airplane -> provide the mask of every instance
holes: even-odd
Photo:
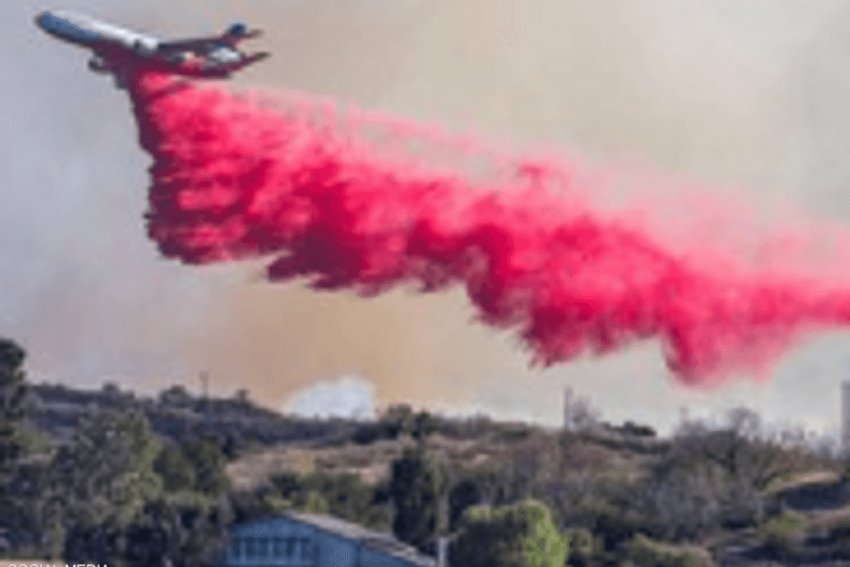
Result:
[[[234,23],[221,34],[216,36],[166,41],[152,36],[139,33],[80,14],[64,11],[45,11],[35,17],[35,24],[50,35],[71,44],[90,49],[93,54],[87,65],[92,72],[117,75],[128,68],[148,69],[178,75],[200,78],[228,78],[234,73],[270,56],[267,52],[247,54],[238,48],[239,42],[257,37],[261,34],[260,30],[253,30],[241,23]]]

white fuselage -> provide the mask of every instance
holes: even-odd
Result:
[[[115,45],[123,47],[143,55],[151,55],[157,52],[160,42],[157,38],[100,21],[84,15],[63,11],[48,12],[42,13],[36,17],[36,22],[44,31],[62,40],[82,46],[94,48],[101,46]]]

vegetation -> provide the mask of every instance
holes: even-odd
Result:
[[[790,560],[801,547],[804,541],[806,525],[804,517],[796,512],[785,511],[775,517],[768,520],[760,527],[760,533],[763,543],[766,552],[779,560]]]
[[[46,443],[38,433],[31,428],[28,418],[30,406],[30,390],[24,368],[26,353],[21,347],[12,341],[0,338],[0,511],[0,552],[18,549],[28,552],[38,550],[57,551],[64,536],[59,519],[58,508],[53,501],[47,463],[43,455]]]
[[[709,555],[703,550],[692,547],[673,546],[655,541],[643,535],[638,535],[625,545],[623,555],[626,564],[630,564],[636,567],[712,567],[714,563]]]
[[[328,514],[373,528],[386,531],[391,523],[390,505],[388,491],[384,485],[371,486],[365,483],[356,475],[348,473],[336,474],[315,472],[301,476],[289,473],[283,473],[271,479],[271,490],[266,492],[266,498],[271,497],[273,503],[271,507],[276,511],[292,509]]]
[[[398,538],[423,550],[432,545],[436,537],[440,519],[440,505],[443,489],[443,476],[441,470],[420,446],[415,449],[407,451],[393,463],[389,491],[395,512],[393,530]]]
[[[0,479],[6,481],[14,475],[17,467],[26,455],[27,447],[25,440],[26,416],[26,407],[28,391],[23,364],[26,355],[22,348],[9,340],[0,340],[0,475]]]
[[[555,432],[525,424],[493,422],[487,418],[451,419],[401,405],[388,408],[380,418],[369,422],[301,419],[257,407],[244,391],[230,398],[205,398],[176,385],[149,399],[109,384],[94,392],[26,382],[24,350],[13,342],[0,339],[0,555],[76,560],[121,566],[190,566],[210,564],[230,524],[293,510],[326,513],[376,529],[396,532],[396,537],[432,554],[439,535],[450,538],[454,565],[585,567],[615,565],[703,566],[721,564],[850,562],[850,481],[847,462],[800,432],[770,429],[748,410],[736,410],[714,422],[684,421],[672,436],[660,439],[651,428],[635,423],[608,425],[586,400],[572,398],[570,427]]]
[[[558,531],[546,506],[536,501],[525,501],[514,505],[497,508],[483,507],[472,508],[466,513],[458,536],[451,548],[451,563],[468,567],[562,567],[567,559],[569,547],[568,539]]]

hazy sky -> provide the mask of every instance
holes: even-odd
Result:
[[[398,293],[371,300],[305,291],[300,285],[265,285],[254,266],[190,268],[159,259],[143,228],[148,159],[138,146],[127,99],[107,79],[87,72],[85,53],[52,40],[33,27],[32,17],[45,4],[20,1],[0,3],[3,81],[0,104],[4,127],[0,169],[6,181],[0,216],[0,330],[28,347],[34,377],[93,387],[109,379],[146,391],[180,380],[194,387],[198,371],[210,370],[213,390],[223,393],[247,386],[262,403],[281,408],[292,393],[314,382],[358,375],[372,382],[382,403],[402,400],[453,411],[483,410],[501,416],[557,423],[565,384],[593,399],[608,417],[670,425],[684,405],[697,414],[746,403],[775,421],[804,421],[819,427],[836,426],[839,382],[850,375],[850,334],[831,332],[788,354],[770,382],[737,384],[699,392],[675,384],[665,371],[654,343],[602,360],[586,360],[541,372],[531,369],[515,341],[469,322],[471,312],[461,293],[427,297]],[[805,3],[794,0],[646,0],[642,1],[516,0],[313,0],[230,2],[68,0],[62,6],[173,37],[218,31],[235,19],[258,24],[268,33],[257,45],[275,52],[271,60],[246,72],[236,83],[304,90],[504,139],[582,152],[600,160],[629,159],[711,184],[731,185],[756,204],[788,200],[803,213],[850,222],[850,14],[847,3],[833,0]]]

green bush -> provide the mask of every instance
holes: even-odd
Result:
[[[663,544],[655,541],[643,535],[637,535],[624,546],[623,553],[623,559],[638,567],[712,567],[714,563],[707,551],[701,548],[689,546],[675,546]]]
[[[781,514],[769,520],[762,525],[759,530],[763,545],[768,552],[780,559],[791,558],[800,547],[805,537],[806,522],[800,514],[790,511],[786,511]]]
[[[598,553],[601,547],[600,542],[596,539],[591,531],[585,528],[577,528],[568,531],[567,536],[570,542],[569,552],[570,564],[573,567],[588,567],[592,565],[595,557]]]
[[[564,567],[569,551],[569,541],[567,537],[559,533],[552,520],[550,512],[543,504],[533,501],[527,501],[515,505],[496,508],[478,507],[470,509],[465,516],[460,533],[451,548],[451,564],[466,567]]]

